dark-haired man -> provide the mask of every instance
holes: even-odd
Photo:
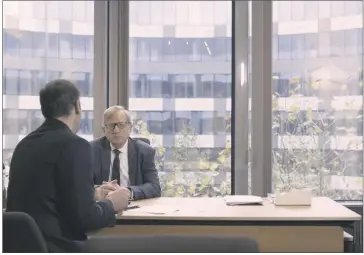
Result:
[[[45,122],[36,130],[24,138],[16,147],[11,161],[7,205],[7,211],[18,211],[27,213],[34,218],[45,238],[50,252],[73,252],[82,251],[78,241],[86,240],[86,232],[115,224],[115,213],[127,208],[130,191],[125,188],[120,188],[108,194],[105,199],[95,202],[94,197],[94,192],[92,166],[92,155],[89,143],[75,134],[79,128],[81,111],[80,102],[80,93],[73,83],[62,79],[49,82],[40,92],[41,111],[45,118]]]

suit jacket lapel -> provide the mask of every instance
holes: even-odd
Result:
[[[102,165],[102,180],[105,181],[109,181],[109,177],[111,162],[111,149],[110,144],[106,138],[107,137],[104,137],[102,143],[101,163]]]
[[[136,175],[138,171],[137,166],[138,165],[137,158],[138,160],[137,156],[136,141],[132,139],[129,139],[128,144],[128,159],[129,177],[130,183],[131,185],[135,185]]]

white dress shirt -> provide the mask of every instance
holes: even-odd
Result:
[[[121,151],[120,152],[119,156],[120,164],[120,186],[127,187],[130,185],[129,175],[129,171],[128,166],[129,168],[128,161],[128,140],[127,140],[123,147],[117,150]],[[114,159],[116,155],[114,152],[115,148],[112,144],[110,144],[111,148],[111,159],[110,174],[112,171],[112,165],[114,161]]]

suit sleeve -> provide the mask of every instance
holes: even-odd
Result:
[[[111,200],[103,200],[96,202],[94,199],[94,191],[92,165],[92,154],[90,144],[85,140],[81,138],[70,141],[65,145],[59,158],[59,170],[57,174],[58,178],[57,182],[59,186],[62,208],[66,212],[67,218],[73,225],[85,233],[89,231],[98,229],[109,226],[114,226],[116,221],[114,209]]]
[[[141,169],[143,176],[144,183],[142,185],[132,186],[131,188],[133,192],[134,199],[136,200],[152,198],[161,196],[161,189],[157,170],[155,164],[154,160],[155,154],[155,149],[151,148],[143,156],[142,164]]]

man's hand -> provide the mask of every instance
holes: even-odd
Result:
[[[106,197],[106,199],[108,199],[113,203],[114,209],[117,213],[118,212],[125,210],[128,207],[130,195],[130,193],[129,189],[122,187],[120,187],[114,191],[110,191]]]
[[[94,197],[95,201],[102,200],[106,198],[106,195],[110,192],[103,187],[101,186],[96,188],[95,187],[95,192]]]
[[[104,199],[106,199],[106,196],[112,191],[114,191],[119,188],[119,185],[118,185],[116,180],[114,180],[110,182],[103,182],[102,185],[96,188],[95,189],[95,199],[96,201]]]
[[[109,192],[117,190],[119,187],[120,189],[120,187],[117,182],[117,180],[112,180],[114,181],[108,182],[103,181],[101,187],[102,187],[106,190],[110,191]]]

